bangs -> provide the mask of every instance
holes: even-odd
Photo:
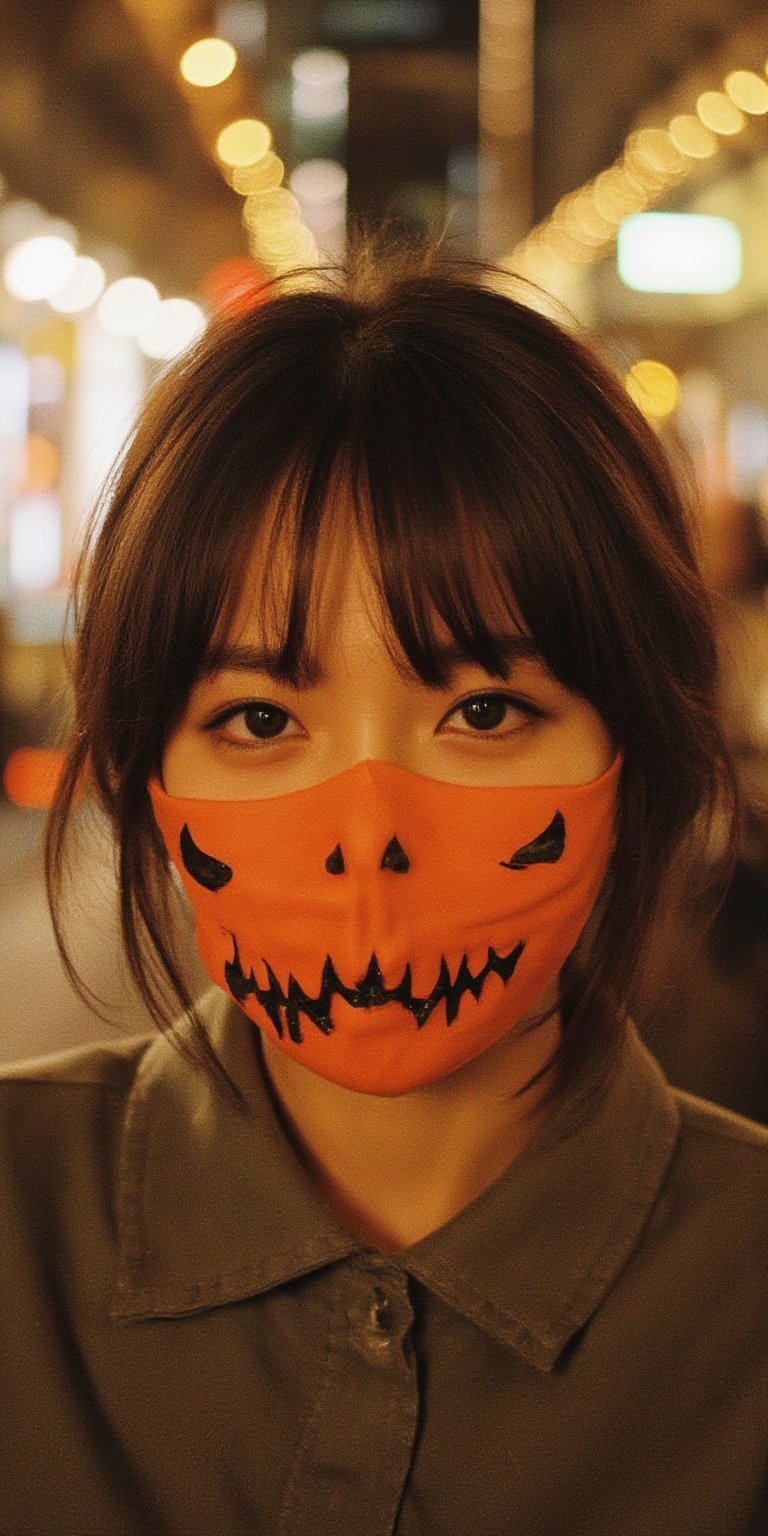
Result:
[[[258,558],[252,548],[248,564],[228,586],[221,608],[212,649],[221,650],[247,592],[247,614],[258,619],[258,628],[274,662],[274,676],[296,688],[311,686],[321,676],[319,619],[325,575],[331,559],[357,534],[378,605],[372,619],[399,675],[436,689],[447,687],[453,667],[462,662],[478,664],[491,676],[507,677],[510,653],[521,654],[520,640],[530,639],[510,586],[502,582],[482,515],[472,518],[454,487],[447,486],[438,526],[433,501],[415,486],[372,484],[351,480],[349,466],[332,471],[325,486],[314,476],[311,487],[294,473],[282,488],[264,530]],[[530,654],[540,653],[531,638]]]
[[[552,563],[526,553],[515,533],[526,520],[525,493],[516,494],[515,481],[529,482],[530,469],[514,462],[494,478],[480,467],[494,459],[484,451],[474,403],[471,432],[432,388],[430,379],[399,377],[404,370],[383,369],[369,379],[369,390],[349,399],[322,440],[308,431],[306,443],[292,442],[292,456],[258,521],[258,558],[255,553],[252,512],[243,528],[250,545],[248,555],[232,562],[216,628],[224,640],[249,583],[248,605],[276,656],[276,675],[296,688],[313,684],[318,677],[320,595],[331,552],[354,533],[358,536],[379,606],[380,637],[398,671],[433,688],[445,688],[457,660],[478,664],[490,675],[505,679],[509,669],[508,637],[531,639],[531,650],[555,670],[549,655],[575,654],[570,635],[552,646],[552,617],[548,601],[540,634],[530,621]],[[561,601],[560,612],[575,606]],[[493,450],[498,465],[498,439]]]

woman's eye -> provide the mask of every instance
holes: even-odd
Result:
[[[469,728],[470,733],[493,733],[497,736],[509,736],[521,730],[535,718],[541,718],[543,713],[532,705],[505,694],[489,693],[477,695],[465,700],[453,710],[447,718],[452,721],[458,715]],[[459,734],[467,734],[459,728]],[[500,730],[503,725],[506,729]]]
[[[283,736],[292,718],[285,710],[262,701],[258,701],[234,707],[224,712],[211,721],[209,728],[228,745],[240,747],[251,747],[261,742],[265,743]],[[227,725],[226,733],[222,728]]]

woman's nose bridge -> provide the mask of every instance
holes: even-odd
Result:
[[[400,782],[389,780],[393,767],[386,758],[364,758],[353,764],[347,775],[338,775],[338,790],[330,824],[326,824],[325,843],[319,843],[323,872],[333,876],[353,876],[366,883],[403,875],[411,869],[414,853],[412,844],[419,834],[411,812],[403,802]]]

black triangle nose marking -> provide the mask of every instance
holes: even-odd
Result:
[[[385,850],[381,862],[380,868],[392,870],[397,873],[406,873],[410,867],[410,862],[397,837],[393,836]]]
[[[410,868],[410,862],[397,837],[393,836],[385,848],[380,865],[380,869],[387,869],[397,873],[406,873]],[[343,853],[338,843],[332,852],[325,861],[326,871],[332,874],[340,874],[345,872],[345,866]]]
[[[206,853],[196,845],[189,831],[188,826],[184,824],[180,836],[180,850],[184,866],[196,882],[208,890],[217,891],[227,884],[232,879],[233,871],[227,864]]]

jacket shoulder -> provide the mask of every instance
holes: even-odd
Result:
[[[676,1190],[689,1216],[695,1211],[707,1218],[707,1249],[723,1243],[730,1247],[731,1259],[739,1253],[743,1256],[744,1273],[753,1277],[758,1249],[768,1259],[768,1128],[708,1102],[682,1093],[676,1095],[680,1112],[680,1131],[676,1155],[671,1165],[667,1190]]]
[[[730,1144],[736,1152],[741,1148],[752,1148],[768,1162],[768,1127],[715,1104],[680,1090],[675,1090],[674,1096],[679,1107],[683,1131],[692,1137],[715,1143]]]
[[[0,1226],[3,1232],[0,1287],[5,1285],[24,1254],[34,1250],[47,1265],[52,1233],[56,1234],[56,1249],[63,1264],[73,1248],[81,1249],[86,1228],[93,1233],[102,1222],[113,1223],[121,1140],[126,1111],[141,1063],[153,1037],[83,1046],[4,1066],[0,1072]]]
[[[142,1035],[119,1040],[68,1048],[39,1057],[4,1064],[0,1069],[0,1093],[12,1092],[24,1085],[32,1086],[91,1087],[124,1091],[131,1083],[143,1055],[155,1037],[151,1035]]]

